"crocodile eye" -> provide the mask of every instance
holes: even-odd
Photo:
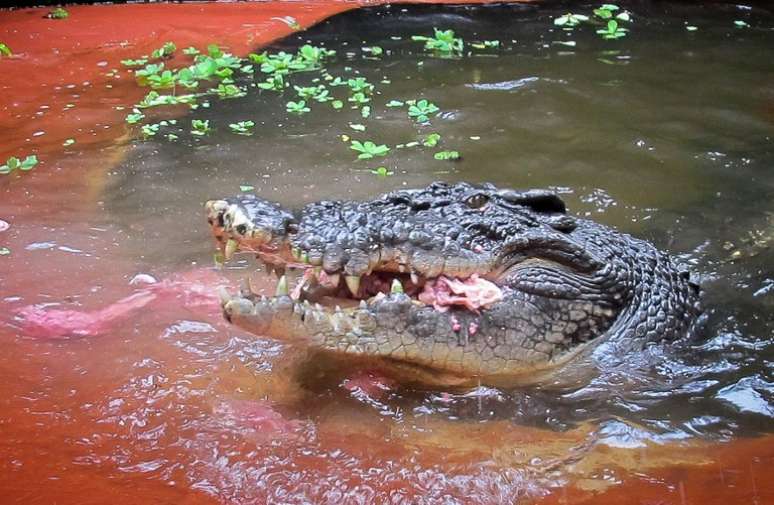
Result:
[[[241,225],[237,225],[235,229],[238,234],[243,235],[246,233],[247,229],[246,225],[244,224],[239,224]]]
[[[479,209],[483,207],[488,203],[489,199],[487,195],[480,193],[476,193],[467,198],[465,202],[469,207],[475,209]]]

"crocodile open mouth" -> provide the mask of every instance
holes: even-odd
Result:
[[[236,205],[220,199],[206,203],[208,220],[217,243],[225,258],[230,259],[235,253],[253,253],[269,273],[274,273],[278,280],[274,297],[287,296],[297,303],[307,302],[328,308],[361,306],[380,299],[388,294],[403,293],[417,303],[434,307],[441,312],[453,308],[477,312],[502,299],[502,291],[495,282],[466,268],[457,270],[459,275],[448,275],[433,265],[424,264],[415,268],[408,258],[391,257],[365,263],[369,266],[357,276],[343,268],[325,268],[322,256],[292,245],[293,224],[288,220],[281,223],[264,223],[256,227],[255,216],[246,216],[244,205]],[[247,281],[242,289],[242,296],[252,298],[259,296]],[[267,211],[262,215],[272,215]]]
[[[287,296],[297,303],[309,302],[328,308],[349,308],[377,301],[389,294],[403,293],[419,304],[431,306],[442,312],[455,308],[477,312],[502,299],[502,291],[495,283],[474,273],[465,279],[444,276],[425,277],[415,273],[402,273],[389,270],[375,270],[359,276],[346,275],[342,272],[329,273],[318,266],[313,266],[302,261],[279,261],[283,257],[275,252],[252,251],[237,247],[237,251],[230,252],[229,256],[235,252],[252,252],[269,273],[273,273],[277,279],[275,297]],[[242,296],[253,298],[259,295],[259,289],[253,287],[249,277],[242,286]],[[224,252],[227,246],[223,243]]]

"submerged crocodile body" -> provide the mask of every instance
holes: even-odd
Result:
[[[251,195],[211,201],[205,205],[213,234],[228,259],[234,252],[253,252],[280,276],[275,297],[261,297],[244,287],[239,295],[223,294],[223,308],[226,319],[255,334],[271,336],[337,354],[375,361],[398,370],[411,381],[437,384],[498,383],[536,383],[588,360],[599,343],[613,344],[614,353],[635,353],[654,342],[674,340],[691,332],[699,312],[698,289],[667,255],[646,242],[596,223],[568,215],[563,200],[548,190],[514,191],[483,185],[433,183],[425,189],[393,191],[368,202],[320,201],[293,212]]]

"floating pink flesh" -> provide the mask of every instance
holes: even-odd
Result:
[[[182,306],[200,313],[217,316],[221,310],[219,300],[212,287],[212,280],[207,276],[203,279],[199,279],[201,275],[188,279],[166,280],[153,284],[111,304],[102,309],[94,311],[82,311],[66,309],[43,308],[33,305],[23,307],[16,314],[20,327],[20,333],[26,336],[36,338],[59,339],[77,337],[95,337],[112,331],[129,316],[153,302],[168,301],[171,306]],[[157,306],[153,310],[164,310]]]
[[[464,280],[454,279],[442,276],[434,280],[429,280],[424,286],[423,291],[419,294],[418,299],[425,304],[434,306],[438,311],[445,312],[451,306],[461,306],[475,312],[482,307],[486,307],[503,299],[503,293],[497,285],[487,280],[480,278],[476,273]]]

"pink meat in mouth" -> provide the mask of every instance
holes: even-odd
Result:
[[[463,280],[441,276],[436,279],[428,280],[418,298],[422,302],[428,305],[432,305],[435,309],[444,312],[448,310],[450,306],[460,306],[472,311],[477,312],[480,308],[488,306],[502,300],[503,296],[502,292],[498,286],[490,281],[480,278],[476,273],[470,277]]]

